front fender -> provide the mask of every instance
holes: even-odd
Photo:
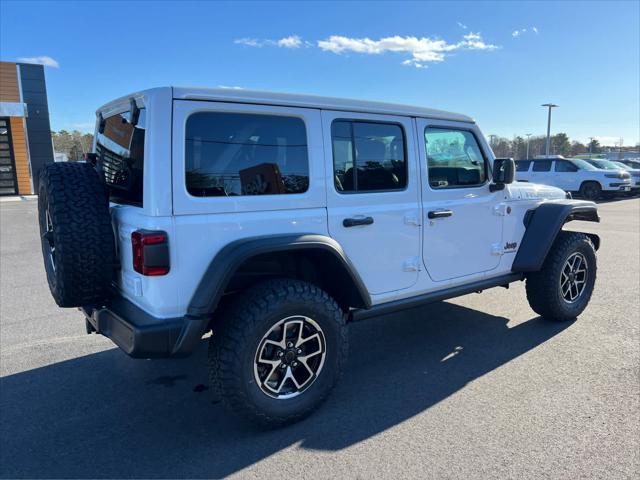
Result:
[[[594,202],[575,200],[566,200],[555,202],[543,203],[536,208],[528,211],[524,219],[526,230],[512,266],[512,272],[534,272],[540,270],[551,247],[562,227],[566,223],[573,220],[596,222],[600,221],[597,211],[597,206]],[[597,250],[601,241],[596,234],[588,234]]]

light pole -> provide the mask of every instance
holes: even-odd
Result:
[[[544,107],[548,107],[548,122],[547,129],[546,150],[546,156],[548,157],[550,153],[550,130],[551,116],[551,112],[552,108],[558,107],[558,105],[550,103],[549,103],[541,105]]]
[[[527,136],[526,153],[526,160],[530,159],[529,158],[529,144],[531,133],[525,134],[526,138]]]
[[[592,156],[592,150],[594,137],[589,137],[590,142],[589,145],[589,157],[591,160]]]

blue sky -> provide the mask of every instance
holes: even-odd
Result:
[[[607,144],[622,136],[626,146],[640,141],[640,2],[383,2],[342,3],[270,2],[213,3],[209,2],[16,2],[3,0],[0,4],[0,56],[3,60],[34,59],[49,64],[46,70],[52,128],[92,130],[95,109],[108,100],[136,90],[165,85],[223,86],[359,98],[406,103],[455,111],[474,116],[486,135],[543,134],[546,128],[546,111],[538,105],[551,101],[560,105],[554,112],[552,130],[582,141],[594,135]]]

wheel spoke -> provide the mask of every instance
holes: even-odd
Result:
[[[316,339],[318,340],[318,343],[320,343],[320,338],[318,333],[316,333],[314,334],[309,336],[309,337],[302,339],[302,341],[296,345],[296,347],[300,347],[305,344],[311,340]]]
[[[267,345],[272,345],[276,347],[284,349],[285,347],[285,343],[284,339],[279,342],[274,341],[269,339],[268,339],[264,341],[263,351]]]

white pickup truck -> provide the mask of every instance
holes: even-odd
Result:
[[[516,160],[516,180],[520,182],[529,182],[554,186],[569,192],[577,192],[584,198],[591,200],[596,200],[606,193],[625,193],[630,192],[631,188],[630,174],[622,170],[608,170],[600,169],[581,159],[568,159],[558,155],[544,157],[537,157],[532,160]]]

